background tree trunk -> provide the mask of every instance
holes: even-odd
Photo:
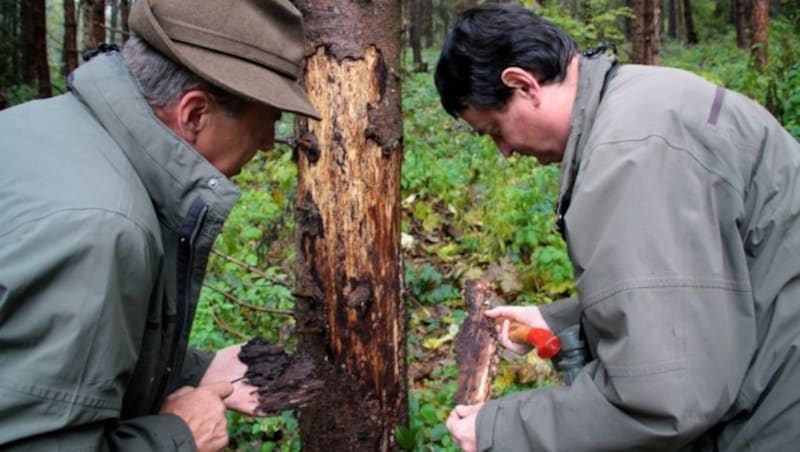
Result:
[[[631,4],[633,8],[635,17],[632,22],[632,50],[631,61],[636,64],[656,65],[659,63],[660,43],[660,1],[656,0],[633,0]]]
[[[667,0],[668,16],[667,36],[672,39],[677,39],[678,21],[678,9],[677,4],[678,0]]]
[[[683,6],[684,21],[686,33],[686,40],[687,44],[696,44],[699,42],[697,33],[696,32],[694,24],[692,7],[691,4],[691,0],[682,0]]]
[[[79,66],[77,43],[77,25],[75,5],[74,0],[64,0],[64,36],[63,49],[64,69],[63,74],[66,76]]]
[[[401,36],[401,10],[399,0],[375,0],[368,2],[296,0],[306,20],[308,58],[304,81],[310,97],[323,116],[321,122],[298,118],[296,222],[296,271],[295,310],[299,337],[298,352],[313,357],[326,383],[322,396],[300,411],[299,421],[303,451],[384,451],[396,449],[395,427],[407,423],[406,343],[406,312],[401,296],[402,281],[400,241],[400,171],[402,159],[402,124],[399,77]]]
[[[130,33],[128,24],[128,20],[129,16],[131,3],[130,0],[120,0],[120,19],[122,27],[122,43],[124,44],[127,40]]]
[[[421,30],[422,44],[423,48],[428,49],[432,48],[434,44],[433,9],[433,0],[420,0],[420,7]]]
[[[32,86],[36,86],[36,50],[37,52],[36,43],[37,36],[35,36],[33,26],[34,25],[33,12],[34,7],[32,1],[24,1],[21,3],[20,16],[20,37],[21,47],[23,50],[21,58],[21,79],[24,84]]]
[[[408,5],[409,43],[412,51],[413,67],[414,72],[427,72],[427,66],[422,57],[421,33],[422,29],[421,4],[423,0],[409,0],[405,3]]]
[[[752,0],[751,5],[751,33],[752,53],[754,60],[755,66],[759,71],[764,72],[768,63],[767,50],[768,20],[769,12],[769,0]]]
[[[109,17],[109,42],[114,43],[118,42],[117,37],[118,30],[119,12],[119,0],[107,0],[110,8]]]
[[[38,94],[40,98],[52,97],[52,88],[47,50],[46,13],[45,0],[30,0],[31,15],[30,15],[33,40],[33,45],[34,55],[33,59],[38,89]]]
[[[746,0],[732,0],[733,20],[735,26],[737,47],[742,48],[746,48],[748,43],[747,34],[747,23]]]
[[[93,49],[106,40],[105,15],[105,0],[81,0],[79,7],[80,11],[82,31],[82,41],[81,39],[82,50]]]

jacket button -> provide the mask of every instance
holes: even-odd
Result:
[[[208,183],[209,187],[213,190],[214,189],[216,189],[219,184],[219,182],[217,178],[211,178]]]

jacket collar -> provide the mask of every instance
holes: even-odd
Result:
[[[559,227],[563,228],[562,219],[569,205],[572,190],[581,160],[583,148],[590,133],[594,120],[594,116],[599,105],[608,72],[616,65],[616,57],[602,54],[592,57],[579,56],[579,78],[576,96],[570,122],[570,132],[565,149],[561,165],[561,173],[559,187],[559,198],[557,212]]]
[[[70,75],[70,88],[91,110],[105,129],[117,142],[133,166],[147,189],[162,222],[169,230],[178,231],[194,200],[200,196],[208,206],[208,219],[221,224],[240,195],[240,190],[187,143],[176,135],[160,121],[144,98],[135,79],[131,75],[121,55],[117,52],[99,55],[80,67]]]

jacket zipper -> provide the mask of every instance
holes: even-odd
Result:
[[[177,284],[176,315],[175,326],[167,364],[167,374],[162,378],[159,391],[160,396],[157,400],[159,404],[167,394],[164,393],[173,383],[180,373],[183,363],[177,361],[182,336],[185,330],[190,308],[191,281],[194,243],[197,236],[203,225],[208,209],[207,204],[198,197],[192,204],[178,234],[177,267]]]

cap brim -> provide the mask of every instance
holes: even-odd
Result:
[[[274,107],[280,110],[291,112],[317,119],[321,119],[321,115],[311,103],[300,84],[269,69],[251,62],[208,50],[186,45],[173,41],[173,50],[181,61],[198,75],[210,82],[236,94],[242,95]]]
[[[131,28],[152,45],[170,58],[179,62],[200,77],[228,91],[274,107],[280,110],[291,112],[321,120],[321,115],[310,101],[299,83],[270,69],[243,59],[206,49],[200,48],[174,41],[168,37],[158,24],[146,0],[142,0],[135,3],[130,16]]]

